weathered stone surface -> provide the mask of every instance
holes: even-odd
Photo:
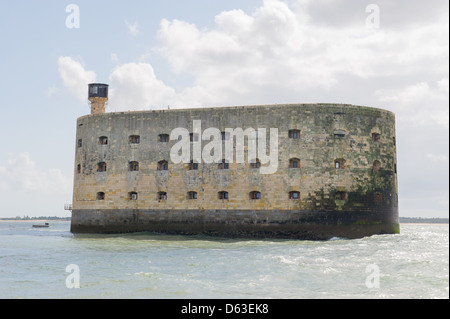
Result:
[[[322,239],[335,236],[352,238],[381,233],[398,233],[398,214],[395,135],[395,118],[393,113],[381,109],[339,104],[290,104],[257,106],[110,113],[87,115],[78,119],[73,202],[72,232],[115,232],[150,231],[189,234],[199,233],[218,236],[237,237],[268,237],[314,239]],[[218,163],[198,163],[198,170],[188,170],[188,164],[173,164],[170,158],[170,149],[177,141],[159,142],[159,134],[169,134],[175,128],[181,127],[193,132],[193,119],[201,120],[202,130],[213,126],[224,132],[226,128],[255,128],[278,128],[278,170],[273,174],[260,174],[259,169],[251,168],[246,156],[245,163],[230,163],[228,169],[218,169]],[[157,171],[158,161],[168,161],[168,171]],[[289,168],[289,161],[292,157],[300,160],[300,168]],[[300,139],[289,138],[289,130],[300,130]],[[251,200],[248,194],[253,191],[260,191],[261,199]],[[129,171],[129,162],[139,162],[139,171]],[[197,191],[197,200],[186,199],[189,191]],[[106,172],[97,172],[99,162],[106,162]],[[139,144],[129,144],[131,135],[139,136]],[[219,191],[228,191],[228,199],[218,199]],[[299,199],[289,199],[289,192],[300,192]],[[167,192],[167,200],[159,200],[158,192]],[[107,137],[107,144],[99,144],[99,137]],[[129,198],[130,192],[137,193],[137,201]],[[97,193],[104,193],[104,200],[97,200]],[[337,159],[341,168],[335,168]],[[210,141],[203,141],[203,147]]]

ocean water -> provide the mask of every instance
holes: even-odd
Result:
[[[70,222],[50,221],[51,227],[42,229],[32,228],[33,221],[0,221],[0,298],[95,298],[234,299],[246,299],[275,298],[279,299],[324,298],[449,298],[449,224],[401,224],[401,233],[397,235],[382,235],[353,240],[335,238],[329,241],[253,240],[236,240],[216,238],[157,235],[147,233],[116,235],[74,235],[69,232]]]

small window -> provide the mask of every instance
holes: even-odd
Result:
[[[340,159],[336,159],[335,162],[335,168],[338,169],[344,169],[345,167],[345,160],[341,158]]]
[[[81,172],[81,166],[79,163],[77,166],[77,173],[80,174]]]
[[[229,163],[226,162],[224,158],[221,163],[218,164],[218,169],[229,169]]]
[[[77,145],[79,148],[82,147],[82,139],[78,139],[77,144]]]
[[[261,199],[261,193],[258,191],[253,191],[249,193],[249,196],[250,200],[257,200]]]
[[[158,200],[167,200],[167,192],[158,192],[157,196],[158,198]]]
[[[393,145],[396,146],[396,137],[393,137]]]
[[[338,200],[347,200],[347,193],[342,191],[339,191],[335,193],[335,199]]]
[[[346,134],[347,133],[343,130],[336,130],[332,133],[334,134],[334,138],[344,138]]]
[[[293,191],[289,192],[289,199],[291,199],[298,200],[300,197],[300,193],[297,191]]]
[[[253,169],[259,169],[261,167],[261,163],[259,159],[257,158],[254,163],[250,163],[250,168]]]
[[[381,135],[380,133],[372,133],[372,141],[376,142],[380,141]]]
[[[293,130],[289,130],[289,138],[292,139],[300,139],[300,130],[292,129]]]
[[[139,171],[139,163],[135,161],[131,161],[133,162],[129,162],[129,171]]]
[[[129,143],[132,144],[140,144],[140,136],[136,135],[133,135],[129,137]]]
[[[230,137],[230,133],[228,132],[221,132],[221,137],[222,141],[224,141],[229,140]]]
[[[198,170],[198,163],[195,163],[192,159],[191,162],[189,164],[189,170]]]
[[[107,166],[105,162],[101,162],[97,164],[97,172],[106,172]]]
[[[136,200],[138,199],[138,195],[137,192],[129,192],[128,195],[128,199],[131,200]]]
[[[188,200],[192,200],[197,199],[197,192],[191,191],[187,193],[187,198]]]
[[[228,192],[224,191],[220,191],[222,192],[218,192],[218,199],[219,199],[223,200],[228,199]]]
[[[98,144],[101,145],[107,145],[108,143],[108,137],[104,136],[100,137],[99,138]]]
[[[169,135],[167,134],[160,134],[158,137],[158,142],[164,143],[169,142]]]
[[[157,165],[157,170],[168,170],[168,162],[164,160],[160,161],[159,161]]]
[[[300,159],[296,158],[293,158],[289,160],[289,168],[300,168]]]
[[[381,165],[380,161],[376,160],[373,162],[373,171],[379,171],[381,167]]]
[[[374,195],[374,202],[381,202],[383,201],[383,197],[381,192],[375,192]]]
[[[105,200],[105,193],[103,192],[98,192],[96,196],[96,199],[99,200]]]
[[[199,140],[199,134],[197,133],[193,134],[195,133],[190,133],[190,142],[198,142]]]

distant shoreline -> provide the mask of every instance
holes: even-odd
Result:
[[[449,218],[432,218],[412,217],[399,217],[399,223],[408,223],[439,224],[449,224]],[[0,218],[0,221],[42,221],[46,220],[47,221],[51,220],[56,221],[70,221],[72,217],[62,217],[50,216],[46,217],[42,216],[38,217],[31,217],[25,216],[27,217],[14,217]]]

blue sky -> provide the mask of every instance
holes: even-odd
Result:
[[[385,0],[367,2],[352,0],[271,0],[221,1],[217,0],[125,1],[3,1],[0,7],[0,88],[2,95],[0,106],[0,217],[15,216],[70,216],[61,208],[72,200],[73,167],[76,118],[90,112],[86,98],[88,82],[92,80],[111,84],[111,93],[108,111],[138,110],[185,107],[307,102],[331,102],[357,104],[384,108],[397,113],[397,127],[400,216],[448,217],[449,133],[448,92],[448,0],[421,1]],[[80,27],[71,29],[66,26],[66,6],[76,4],[80,11]],[[379,14],[378,26],[369,16],[376,13],[366,9],[369,3],[375,4]]]

